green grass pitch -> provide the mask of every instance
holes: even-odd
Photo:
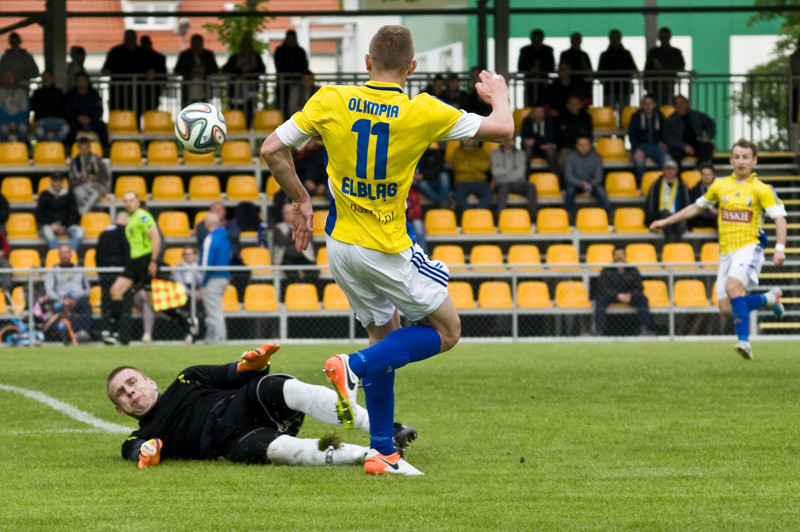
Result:
[[[750,363],[735,356],[730,343],[462,344],[450,352],[398,371],[396,418],[419,428],[420,438],[410,446],[408,460],[426,476],[370,478],[358,467],[318,468],[246,466],[220,462],[167,462],[142,471],[119,456],[124,435],[101,432],[20,394],[0,390],[0,530],[445,530],[800,530],[800,464],[798,386],[800,371],[797,343],[755,343],[756,359]],[[0,384],[36,390],[105,420],[134,427],[134,420],[119,418],[103,391],[109,369],[122,364],[138,365],[165,389],[181,369],[192,364],[233,362],[243,347],[119,347],[0,349]],[[326,356],[351,349],[329,345],[286,345],[273,359],[273,372],[288,372],[310,383],[325,384],[321,368]],[[330,431],[326,426],[308,419],[299,436],[317,438]],[[346,441],[367,445],[367,435],[334,429]]]

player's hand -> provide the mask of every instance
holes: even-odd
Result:
[[[480,81],[476,83],[475,88],[482,100],[490,104],[503,103],[508,101],[508,88],[504,78],[494,72],[484,71],[479,74]]]
[[[160,453],[163,446],[162,440],[158,438],[154,438],[149,440],[142,444],[139,453],[139,458],[138,467],[141,468],[156,466],[160,460]]]
[[[775,251],[773,255],[773,265],[777,267],[782,265],[784,262],[786,258],[785,253],[784,251]]]
[[[651,223],[650,228],[651,231],[656,232],[660,231],[664,227],[667,225],[663,219],[661,220],[657,220]]]
[[[300,202],[292,202],[292,214],[291,219],[292,231],[292,235],[297,251],[303,251],[308,247],[313,231],[313,208],[310,197]]]
[[[258,371],[264,371],[269,365],[271,355],[280,349],[280,345],[273,343],[267,343],[254,350],[245,352],[241,355],[242,361],[237,364],[237,372]]]

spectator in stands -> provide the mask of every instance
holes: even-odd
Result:
[[[68,91],[65,97],[65,117],[72,127],[67,142],[70,146],[79,132],[91,132],[95,134],[104,149],[108,148],[108,130],[106,124],[102,121],[103,105],[99,93],[93,88],[86,73],[78,73],[76,77],[76,85]]]
[[[439,209],[450,201],[450,195],[451,185],[449,173],[445,170],[444,151],[437,146],[435,147],[429,147],[423,154],[418,163],[413,180],[413,185],[417,190],[421,194],[433,202]]]
[[[232,75],[235,79],[229,86],[230,105],[232,109],[239,109],[243,111],[248,125],[251,125],[259,94],[259,86],[258,75],[266,72],[266,68],[260,56],[255,53],[253,46],[252,36],[246,35],[240,41],[238,51],[230,56],[227,62],[222,68],[222,72]],[[284,117],[288,111],[285,101],[283,109]],[[288,98],[288,89],[290,85],[286,85],[287,91],[284,98]],[[297,82],[297,78],[292,78],[292,84]],[[306,65],[303,71],[308,70]]]
[[[465,109],[467,105],[467,93],[461,89],[461,82],[458,73],[451,73],[447,76],[445,92],[443,100],[449,103],[459,109]]]
[[[229,247],[231,255],[230,265],[239,265],[243,264],[240,253],[241,249],[241,230],[239,225],[234,219],[227,219],[227,210],[222,202],[218,201],[211,204],[208,212],[216,214],[220,221],[220,225],[225,229],[229,240]],[[201,223],[195,229],[199,249],[202,249],[203,244],[208,233],[206,225]]]
[[[428,254],[429,250],[427,244],[427,237],[422,212],[422,208],[419,194],[415,185],[412,184],[407,199],[407,218],[414,232],[417,242],[422,249],[424,253]]]
[[[544,87],[543,83],[549,73],[555,69],[555,62],[553,50],[550,46],[544,44],[544,32],[540,29],[534,29],[530,34],[531,44],[523,47],[520,51],[517,70],[525,76],[525,106],[531,106],[539,100],[538,91]]]
[[[319,137],[313,136],[303,149],[297,153],[295,164],[297,174],[310,196],[324,195],[330,200],[330,195],[327,186],[328,178],[325,166],[325,159],[324,148]]]
[[[591,137],[582,135],[576,139],[575,150],[569,152],[565,161],[565,208],[574,221],[576,212],[575,203],[576,194],[582,193],[595,196],[600,207],[607,212],[609,219],[611,219],[611,208],[603,184],[604,180],[603,161],[599,153],[594,149]]]
[[[142,50],[137,46],[137,35],[135,30],[129,29],[125,31],[123,43],[112,48],[108,53],[102,68],[102,75],[112,77],[109,86],[109,110],[134,110],[138,119],[144,111],[138,106],[132,82],[135,76],[141,81],[142,76],[145,72]]]
[[[38,299],[43,304],[48,302],[63,306],[64,311],[69,320],[77,341],[81,343],[89,341],[91,337],[89,333],[92,321],[92,309],[89,299],[91,289],[85,273],[73,271],[76,265],[71,262],[72,250],[68,244],[63,244],[58,247],[58,254],[59,262],[53,267],[55,271],[46,273],[44,281],[45,295]]]
[[[52,74],[48,69],[42,72],[40,87],[33,92],[31,99],[31,109],[34,113],[35,123],[35,136],[38,142],[52,140],[64,143],[70,132],[70,127],[64,116],[64,93],[54,85],[54,79]]]
[[[140,87],[139,96],[139,108],[145,111],[153,109],[158,109],[160,97],[166,78],[167,71],[166,64],[166,56],[154,50],[151,38],[144,34],[140,39],[140,52],[142,56],[142,66],[145,76],[144,81],[145,85]]]
[[[3,230],[0,230],[0,268],[4,269],[8,269],[12,268],[8,258],[11,251],[11,247],[6,235],[4,228]],[[0,273],[0,288],[7,292],[11,292],[12,288],[12,273]]]
[[[584,102],[580,97],[572,96],[567,101],[566,107],[567,112],[557,118],[556,123],[556,145],[559,151],[558,156],[558,162],[559,174],[563,174],[564,164],[568,153],[575,149],[577,139],[582,136],[591,138],[593,133],[593,124],[591,116],[585,109]]]
[[[526,206],[530,214],[531,220],[535,220],[538,205],[536,186],[527,180],[527,158],[525,152],[516,148],[514,138],[500,145],[499,149],[492,151],[490,155],[491,165],[491,172],[497,196],[496,203],[496,216],[499,220],[500,213],[506,206],[509,193],[520,194],[527,198]]]
[[[576,80],[581,86],[584,93],[590,96],[591,94],[592,76],[593,72],[591,61],[587,53],[581,49],[582,39],[582,35],[578,32],[573,32],[570,37],[570,41],[571,45],[569,49],[563,51],[560,56],[559,64],[570,64],[572,72],[577,72]]]
[[[640,335],[650,336],[654,334],[651,329],[651,317],[649,309],[649,303],[643,292],[643,283],[637,268],[626,265],[626,253],[624,247],[620,246],[614,249],[613,258],[615,265],[603,268],[597,285],[599,290],[595,300],[595,332],[597,336],[602,336],[606,333],[607,321],[607,307],[613,303],[621,303],[634,308],[638,316]]]
[[[492,201],[492,191],[488,181],[488,173],[490,166],[490,157],[483,148],[477,145],[475,139],[464,139],[454,152],[452,158],[454,181],[454,197],[460,209],[465,210],[471,208],[467,199],[469,195],[473,194],[478,197],[478,208],[488,209]]]
[[[13,70],[6,68],[2,73],[2,86],[0,86],[0,142],[8,141],[12,134],[16,136],[16,141],[27,142],[29,131],[29,102],[26,90],[20,86]]]
[[[96,247],[96,264],[97,268],[116,267],[121,267],[125,265],[126,259],[129,255],[128,243],[125,234],[125,227],[129,214],[124,210],[118,210],[114,222],[110,225],[99,235]],[[105,323],[110,317],[110,289],[118,275],[117,273],[110,273],[100,272],[98,276],[101,289],[101,309],[105,330],[107,327]]]
[[[645,86],[648,93],[654,96],[659,106],[667,104],[672,101],[678,72],[685,70],[685,62],[681,50],[672,46],[670,42],[672,34],[670,28],[662,27],[659,31],[659,45],[648,50],[645,67],[645,75],[648,81]]]
[[[707,114],[690,109],[690,101],[686,97],[679,95],[674,100],[675,112],[666,120],[664,130],[664,140],[668,148],[671,157],[680,165],[684,157],[691,156],[696,157],[699,163],[712,161],[714,149],[714,139],[716,132],[716,124]]]
[[[9,47],[0,59],[0,72],[10,68],[15,74],[16,78],[24,87],[27,94],[27,87],[31,78],[36,78],[39,74],[39,69],[32,55],[26,50],[21,48],[21,39],[18,33],[12,32],[8,37]]]
[[[678,178],[678,166],[675,161],[670,160],[664,163],[663,175],[654,182],[648,193],[645,208],[645,225],[649,227],[653,221],[665,218],[689,205],[689,190],[685,183]],[[683,221],[667,226],[663,229],[666,242],[675,242],[679,240],[687,226],[687,221]]]
[[[670,159],[664,139],[665,118],[658,108],[655,98],[649,94],[642,98],[641,108],[632,115],[629,126],[629,136],[633,158],[634,168],[637,184],[641,184],[642,177],[646,169],[646,159],[650,158],[654,161],[658,169],[662,169],[665,161]]]
[[[315,78],[313,72],[307,70],[301,74],[299,82],[291,87],[288,100],[288,113],[287,118],[296,112],[302,110],[308,100],[320,88],[315,83]]]
[[[51,177],[51,186],[39,195],[36,213],[36,219],[40,227],[43,236],[47,242],[49,249],[57,249],[59,246],[58,235],[66,235],[70,238],[69,247],[76,252],[84,236],[85,231],[80,224],[80,218],[75,197],[72,192],[64,186],[64,176],[56,171]]]
[[[284,202],[281,207],[281,221],[275,224],[273,231],[273,248],[274,252],[273,259],[274,263],[284,266],[307,266],[316,264],[316,253],[312,242],[305,250],[297,251],[292,236],[291,214],[292,210],[292,202]],[[318,276],[318,272],[314,270],[301,270],[287,269],[283,271],[285,278],[284,285],[300,282],[309,283],[314,283]]]
[[[71,61],[67,66],[67,90],[71,89],[75,84],[75,76],[79,73],[87,73],[84,65],[86,54],[85,48],[74,44],[69,51]]]
[[[274,53],[274,58],[275,68],[278,75],[278,81],[276,89],[275,101],[276,105],[283,113],[285,117],[288,117],[288,107],[287,109],[289,88],[297,82],[302,72],[309,70],[309,65],[306,52],[298,43],[296,30],[291,29],[286,32],[284,41],[281,45],[277,47]]]
[[[225,319],[222,309],[222,300],[230,278],[230,270],[208,270],[204,272],[203,287],[203,304],[206,316],[206,343],[213,344],[224,343],[227,339],[227,333]],[[215,213],[209,212],[204,221],[207,234],[203,243],[201,264],[203,268],[212,267],[230,267],[231,250],[227,232],[221,223],[221,218]]]
[[[567,112],[566,105],[569,98],[574,97],[579,98],[586,107],[590,100],[586,91],[584,82],[577,79],[572,76],[572,67],[567,63],[560,63],[558,69],[558,78],[551,81],[545,91],[543,100],[548,116],[557,117]]]
[[[78,137],[78,154],[70,161],[69,176],[69,184],[78,204],[78,212],[82,215],[91,210],[92,206],[106,196],[109,191],[109,175],[104,162],[97,154],[91,152],[91,143],[87,136]]]
[[[558,164],[557,147],[555,143],[555,138],[556,134],[554,121],[551,117],[547,116],[544,107],[537,105],[531,111],[523,120],[521,128],[521,133],[522,145],[526,153],[528,160],[535,157],[545,158],[547,160],[549,171],[554,173],[558,173]]]
[[[183,77],[182,92],[182,100],[184,106],[197,101],[209,101],[209,87],[205,80],[211,75],[216,74],[219,70],[214,53],[205,48],[202,34],[193,34],[190,41],[190,47],[179,54],[173,71]]]
[[[689,204],[695,203],[698,198],[705,195],[711,185],[716,178],[714,167],[709,163],[700,163],[697,167],[701,175],[701,179],[689,192]],[[695,229],[704,229],[708,228],[717,230],[718,226],[718,208],[714,206],[704,210],[698,215],[688,220],[690,228]]]
[[[464,109],[468,112],[476,113],[482,116],[487,116],[491,113],[492,107],[481,99],[474,85],[480,81],[479,75],[483,68],[476,66],[471,68],[469,72],[470,78],[469,84],[470,88],[467,92],[466,97],[466,101]]]
[[[631,88],[630,77],[638,70],[631,53],[621,44],[622,34],[618,29],[612,29],[609,33],[609,46],[600,56],[597,72],[597,77],[607,77],[616,79],[603,82],[604,106],[612,106],[619,112],[630,103]]]
[[[424,91],[425,92],[435,97],[444,100],[447,86],[444,76],[440,74],[436,74],[431,80],[427,86]]]

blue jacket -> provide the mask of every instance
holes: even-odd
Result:
[[[224,227],[220,226],[210,233],[203,241],[201,263],[203,267],[210,266],[230,266],[230,244],[227,232]],[[203,281],[204,287],[211,277],[230,278],[230,271],[225,270],[221,271],[206,271]]]

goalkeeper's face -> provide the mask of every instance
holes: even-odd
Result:
[[[152,409],[158,398],[157,386],[154,381],[135,369],[126,369],[119,372],[108,384],[108,394],[116,406],[117,411],[122,415],[128,415],[139,420]]]

